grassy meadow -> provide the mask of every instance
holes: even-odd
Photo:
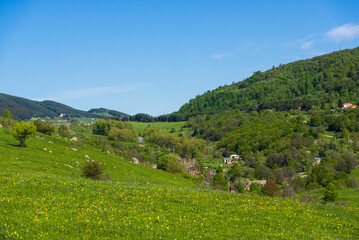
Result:
[[[0,239],[359,239],[359,210],[357,206],[340,206],[307,204],[296,200],[252,196],[245,194],[235,194],[199,188],[190,180],[145,166],[135,165],[115,155],[103,153],[96,149],[78,142],[73,142],[55,135],[49,136],[38,133],[29,140],[27,148],[18,148],[8,129],[2,128],[0,134]],[[105,171],[110,177],[110,181],[96,181],[82,178],[80,168],[86,159],[95,159],[106,165]]]
[[[156,127],[160,132],[165,133],[170,133],[172,128],[174,128],[176,133],[181,132],[183,132],[181,130],[182,128],[184,132],[186,132],[186,128],[183,128],[186,122],[155,122],[151,123],[137,122],[130,122],[130,123],[134,129],[138,131],[140,134],[150,125]]]

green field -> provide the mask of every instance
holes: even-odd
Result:
[[[149,125],[153,126],[159,129],[160,132],[165,133],[170,133],[172,128],[175,128],[175,132],[177,133],[182,132],[181,129],[185,124],[187,122],[155,122],[151,123],[135,122],[130,122],[130,123],[133,127],[135,129],[141,134]],[[183,128],[183,132],[186,132],[187,128]]]
[[[195,187],[192,181],[158,170],[143,166],[132,164],[114,155],[103,153],[92,147],[69,141],[57,136],[39,135],[30,139],[26,148],[19,148],[7,129],[0,129],[0,239],[181,239],[359,239],[359,208],[307,204],[294,200],[264,197],[256,197],[245,194],[233,194]],[[91,159],[100,160],[106,167],[106,172],[110,177],[110,181],[95,181],[82,178],[80,168],[86,158],[86,154]]]

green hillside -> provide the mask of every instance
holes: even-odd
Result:
[[[5,109],[9,109],[13,115],[13,118],[19,120],[29,119],[32,117],[51,117],[49,118],[58,117],[62,113],[66,114],[67,117],[81,117],[98,118],[98,115],[75,109],[63,104],[52,101],[44,101],[40,102],[18,97],[0,93],[0,112],[3,113]]]
[[[279,110],[302,109],[309,109],[314,106],[327,107],[338,106],[339,100],[343,103],[350,102],[357,104],[359,100],[359,48],[344,50],[316,57],[306,60],[299,61],[273,68],[265,72],[256,72],[250,77],[242,81],[210,91],[191,100],[186,104],[181,107],[177,114],[188,115],[192,115],[204,113],[216,113],[231,109],[248,110],[275,109]]]
[[[87,145],[87,140],[77,133],[78,143],[56,135],[50,136],[39,133],[29,139],[27,148],[19,148],[16,141],[10,134],[10,129],[0,128],[0,238],[8,239],[95,239],[102,238],[117,239],[121,238],[128,239],[238,239],[314,239],[318,238],[335,239],[354,239],[359,237],[359,222],[358,209],[354,207],[340,207],[328,205],[315,205],[303,203],[296,200],[252,196],[248,194],[233,194],[206,189],[197,189],[191,181],[176,175],[144,166],[133,164],[115,155],[101,152],[98,148]],[[110,177],[110,181],[98,181],[83,179],[80,168],[87,158],[102,162],[105,166],[105,171]]]
[[[113,110],[111,110],[104,108],[94,108],[90,110],[87,112],[109,117],[118,117],[120,118],[129,117],[130,115],[117,111]]]

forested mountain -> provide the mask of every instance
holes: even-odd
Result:
[[[92,113],[103,115],[108,115],[114,117],[121,117],[119,118],[125,117],[129,117],[130,115],[114,110],[110,110],[105,108],[94,108],[92,109],[87,112]]]
[[[232,85],[220,87],[197,97],[181,107],[179,111],[174,114],[187,115],[192,115],[204,113],[217,113],[225,110],[236,109],[249,111],[254,110],[268,109],[287,110],[300,108],[305,110],[317,106],[323,108],[337,106],[339,101],[350,102],[357,104],[359,100],[359,48],[344,50],[312,58],[313,59],[303,60],[276,67],[264,72],[257,71],[250,77],[240,82],[234,83]]]
[[[71,117],[98,117],[98,115],[75,109],[63,104],[52,101],[35,101],[19,97],[9,95],[0,93],[0,113],[3,113],[5,109],[9,109],[12,114],[14,119],[20,120],[29,119],[32,117],[58,117],[62,113],[66,114],[66,116]]]

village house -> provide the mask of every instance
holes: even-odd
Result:
[[[198,176],[200,172],[198,168],[194,166],[191,166],[186,168],[186,172],[192,176]]]
[[[232,155],[228,158],[224,158],[223,162],[229,164],[237,163],[238,159],[239,161],[239,156],[237,155]]]
[[[353,109],[357,107],[357,105],[354,105],[350,103],[344,103],[343,106],[343,108],[353,108]]]
[[[229,191],[231,192],[229,193],[238,193],[238,192],[235,188],[235,186],[231,186]]]
[[[311,166],[313,167],[320,164],[321,160],[321,158],[314,158],[314,160],[315,161],[311,162]]]

